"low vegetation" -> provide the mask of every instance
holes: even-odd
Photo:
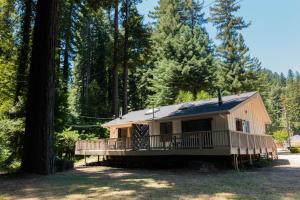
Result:
[[[276,141],[278,143],[282,145],[285,143],[283,142],[286,142],[288,138],[288,134],[287,130],[280,130],[273,132],[273,137]]]
[[[290,147],[289,149],[291,153],[300,153],[300,147]]]

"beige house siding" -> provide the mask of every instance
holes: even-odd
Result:
[[[180,119],[170,120],[166,120],[150,122],[149,124],[150,130],[150,134],[151,134],[155,135],[160,134],[160,123],[163,122],[172,122],[172,126],[173,134],[180,133],[182,132],[182,128],[181,127],[182,121],[190,120],[203,119],[212,118],[212,130],[226,130],[228,129],[227,122],[227,115],[225,114],[219,114],[217,115],[208,115],[199,117],[187,117]]]
[[[246,102],[242,105],[233,110],[228,116],[228,121],[229,129],[232,130],[236,130],[236,119],[240,119],[249,121],[250,125],[250,133],[253,134],[266,134],[266,130],[265,128],[266,126],[269,122],[268,116],[266,112],[260,96],[255,96],[250,100]]]
[[[115,127],[110,127],[110,138],[117,138],[118,136],[118,129]]]

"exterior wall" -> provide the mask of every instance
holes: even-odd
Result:
[[[118,129],[115,127],[110,127],[110,138],[117,138],[118,136]]]
[[[110,138],[118,138],[118,128],[126,128],[127,130],[127,137],[131,137],[132,136],[131,131],[132,133],[132,129],[130,125],[126,125],[126,126],[121,127],[123,126],[117,127],[118,126],[113,126],[109,128],[110,134]]]
[[[216,115],[210,115],[194,117],[187,117],[179,119],[170,120],[166,120],[156,121],[152,123],[149,124],[150,128],[150,134],[156,135],[160,134],[160,122],[172,122],[172,126],[173,134],[179,133],[183,132],[182,131],[181,125],[182,121],[189,120],[203,119],[212,118],[212,130],[228,130],[227,115],[225,114],[220,114]],[[153,129],[153,133],[152,131]]]
[[[265,128],[268,121],[267,115],[264,107],[262,101],[259,96],[257,96],[252,99],[240,107],[234,109],[228,117],[228,121],[229,129],[232,130],[236,130],[236,121],[237,117],[239,119],[246,120],[250,122],[250,134],[266,134],[266,130]]]

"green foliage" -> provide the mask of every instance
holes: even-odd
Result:
[[[24,128],[24,119],[21,118],[17,119],[9,119],[6,117],[1,117],[0,120],[0,168],[8,170],[18,167],[21,158],[22,144],[22,137],[23,139],[25,129]]]
[[[290,147],[289,149],[291,153],[300,153],[300,147]]]
[[[273,132],[273,134],[272,134],[274,139],[278,142],[282,144],[288,139],[288,134],[287,130],[280,130]]]
[[[199,91],[197,94],[197,96],[195,100],[194,98],[194,97],[192,93],[190,92],[186,92],[181,90],[178,95],[175,102],[178,103],[190,102],[196,100],[199,100],[208,99],[212,97],[210,94],[204,91]]]
[[[57,156],[60,158],[62,158],[72,160],[74,156],[75,144],[79,139],[79,135],[78,131],[73,131],[69,129],[67,129],[60,133],[57,133],[56,136],[56,141],[55,145],[56,145]]]
[[[55,171],[58,172],[66,171],[74,168],[74,160],[64,159],[57,158],[55,161]]]
[[[174,103],[180,90],[192,93],[195,101],[198,92],[202,90],[210,91],[213,87],[215,70],[213,63],[213,50],[207,32],[202,26],[203,24],[196,24],[191,25],[190,19],[196,16],[190,16],[190,13],[186,6],[182,6],[179,1],[171,0],[161,0],[154,16],[158,19],[157,26],[152,38],[153,42],[152,68],[153,77],[150,88],[153,94],[150,100],[150,105],[164,105]],[[195,15],[201,15],[202,11],[197,7]],[[181,9],[181,13],[177,11]]]
[[[217,51],[219,59],[220,59],[218,69],[218,86],[223,89],[225,93],[239,93],[237,92],[256,90],[255,86],[259,86],[255,83],[259,77],[257,72],[260,68],[260,64],[258,60],[250,57],[248,48],[245,44],[241,31],[249,26],[250,24],[245,22],[243,18],[235,15],[238,11],[240,7],[237,0],[217,0],[215,4],[211,9],[211,16],[210,20],[216,27],[218,32],[216,38],[220,40],[221,44],[217,47]]]

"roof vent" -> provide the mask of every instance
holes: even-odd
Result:
[[[186,103],[182,105],[179,107],[179,110],[185,110],[194,106],[194,104],[190,103]]]
[[[220,107],[223,103],[222,97],[222,93],[220,88],[218,88],[218,104]]]
[[[154,109],[150,109],[146,111],[145,115],[149,115],[157,112],[161,110],[158,108],[152,108]]]

